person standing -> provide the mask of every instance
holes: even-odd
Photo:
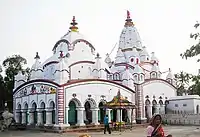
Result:
[[[111,131],[109,125],[108,115],[107,114],[104,118],[104,134],[106,134],[106,129],[109,133],[110,135],[111,133]]]

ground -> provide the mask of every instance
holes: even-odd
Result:
[[[30,131],[7,131],[5,132],[0,132],[0,137],[37,137],[77,137],[82,133],[63,133],[65,134],[49,133],[40,132]],[[194,126],[166,126],[168,127],[164,127],[166,135],[167,134],[172,134],[173,136],[174,137],[199,137],[200,131],[200,127]],[[127,130],[125,131],[120,134],[119,132],[114,132],[110,135],[104,135],[103,132],[93,132],[87,133],[93,137],[105,137],[109,136],[113,137],[117,137],[121,136],[126,137],[146,137],[146,129],[144,128],[138,128],[136,129],[131,130],[133,131]]]

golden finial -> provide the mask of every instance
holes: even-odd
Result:
[[[127,18],[124,26],[126,27],[130,26],[134,26],[134,25],[131,18],[130,17],[130,13],[127,9]]]
[[[72,23],[70,23],[72,26],[70,28],[71,31],[77,32],[78,31],[78,27],[76,25],[78,24],[75,19],[75,16],[73,16]]]

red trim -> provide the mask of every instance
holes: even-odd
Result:
[[[135,93],[136,92],[132,89],[126,86],[121,84],[114,81],[99,79],[83,79],[85,80],[80,80],[72,81],[68,83],[66,83],[60,86],[62,86],[62,87],[74,84],[79,83],[87,82],[98,81],[110,83],[115,84],[124,88],[131,91],[131,92]]]
[[[57,61],[53,61],[49,62],[44,65],[43,66],[43,70],[44,68],[45,67],[49,65],[52,64],[56,63],[54,64],[60,63]]]
[[[167,81],[168,80],[153,78],[155,79],[152,78],[150,79],[145,79],[145,82],[142,83],[142,85],[148,82],[155,81],[161,81],[165,82],[170,85],[176,89],[178,88],[176,87],[172,84]]]
[[[90,61],[80,61],[76,62],[70,65],[69,67],[73,66],[77,64],[85,63],[94,64],[96,62]]]

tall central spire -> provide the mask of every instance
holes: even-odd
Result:
[[[130,26],[134,26],[134,25],[131,18],[130,17],[130,13],[127,9],[127,19],[124,21],[126,21],[124,26],[126,27]]]
[[[76,25],[78,24],[75,19],[75,17],[74,15],[71,23],[70,23],[72,26],[70,28],[71,31],[77,32],[78,31],[78,27]]]

